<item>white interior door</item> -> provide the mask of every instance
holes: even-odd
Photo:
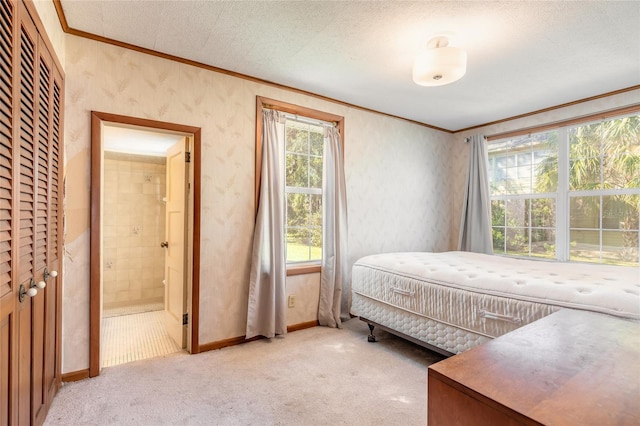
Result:
[[[170,335],[180,347],[186,348],[187,325],[183,325],[183,315],[187,312],[185,295],[187,282],[185,262],[186,256],[186,228],[187,196],[186,185],[188,181],[188,163],[186,157],[188,138],[182,140],[167,150],[166,190],[165,277],[165,326]]]

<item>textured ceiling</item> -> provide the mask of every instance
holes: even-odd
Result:
[[[352,104],[449,130],[458,130],[633,86],[640,85],[640,2],[582,1],[498,1],[494,2],[374,1],[96,1],[60,0],[69,28],[86,32],[317,94]],[[430,36],[443,32],[455,33],[457,46],[468,51],[468,71],[460,81],[442,87],[422,87],[411,82],[412,61]]]

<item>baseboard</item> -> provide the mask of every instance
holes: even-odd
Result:
[[[220,349],[225,347],[232,346],[257,340],[264,338],[265,337],[259,336],[250,339],[246,339],[245,336],[239,336],[237,337],[231,338],[199,345],[198,349],[199,349],[198,353],[214,350]],[[317,326],[319,322],[316,320],[287,326],[287,332],[293,332]]]
[[[315,321],[312,321],[301,323],[296,324],[288,326],[287,329],[288,332],[292,332],[301,330],[314,327],[319,325],[318,320],[313,320]]]
[[[89,369],[83,369],[85,370],[80,370],[72,372],[62,374],[62,382],[73,382],[86,379],[89,378]]]
[[[214,350],[247,342],[244,335],[239,337],[231,338],[199,345],[199,353]]]

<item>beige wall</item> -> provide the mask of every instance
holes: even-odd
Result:
[[[43,24],[57,56],[64,70],[65,67],[65,51],[66,35],[63,31],[60,25],[57,13],[52,0],[33,0],[33,2],[36,7],[37,12]]]
[[[323,101],[310,97],[67,35],[62,32],[52,2],[48,0],[36,0],[36,7],[66,72],[65,124],[66,236],[64,266],[63,325],[63,373],[88,368],[89,326],[89,150],[90,144],[89,113],[94,110],[202,127],[203,191],[202,195],[200,344],[243,335],[245,326],[250,248],[253,225],[254,143],[255,96],[260,95],[345,116],[345,162],[349,210],[349,257],[352,262],[366,254],[394,251],[454,249],[457,244],[459,220],[467,163],[467,146],[461,141],[470,133],[491,134],[555,121],[638,102],[640,90],[620,95],[455,135],[450,135],[395,119]],[[288,325],[309,321],[316,318],[319,275],[288,277],[287,294],[296,294],[297,306],[288,310]]]
[[[453,213],[450,244],[452,248],[457,247],[459,228],[459,220],[461,213],[468,158],[468,145],[464,143],[464,138],[474,134],[489,136],[511,131],[552,123],[615,109],[635,104],[640,103],[640,89],[620,94],[578,104],[563,108],[529,116],[519,119],[454,134],[450,146],[450,155],[451,161],[449,170],[451,181],[452,193],[450,209]]]
[[[66,86],[65,135],[67,191],[67,223],[63,310],[63,372],[77,371],[88,367],[89,233],[89,176],[90,114],[93,110],[202,127],[202,213],[200,284],[200,345],[245,334],[249,264],[254,216],[255,97],[259,95],[345,116],[345,170],[347,185],[349,225],[349,259],[353,261],[366,254],[390,251],[425,250],[448,250],[450,229],[448,163],[450,135],[400,120],[347,107],[303,95],[73,36],[66,35]],[[309,276],[289,277],[286,292],[296,294],[296,308],[288,308],[288,324],[316,320],[318,292],[318,273]]]
[[[165,204],[163,200],[166,194],[166,158],[160,157],[133,155],[104,152],[103,211],[103,308],[107,309],[137,304],[164,302],[164,250],[159,244],[165,240]]]

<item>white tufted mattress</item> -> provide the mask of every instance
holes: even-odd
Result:
[[[368,256],[356,261],[352,271],[352,306],[351,313],[451,353],[459,353],[541,318],[563,308],[588,310],[640,321],[640,269],[605,265],[552,262],[518,259],[465,252],[421,253],[393,253]]]

